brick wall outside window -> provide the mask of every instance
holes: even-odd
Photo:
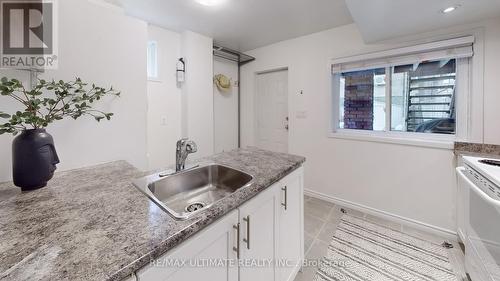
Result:
[[[345,94],[344,109],[344,128],[349,129],[373,130],[373,121],[374,117],[373,110],[374,86],[374,71],[364,71],[362,72],[344,73],[345,83],[345,89],[344,96]]]

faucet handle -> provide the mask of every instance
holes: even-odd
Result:
[[[177,147],[179,147],[183,145],[183,143],[184,143],[189,139],[187,138],[182,138],[178,140],[176,144]]]
[[[197,147],[196,143],[192,141],[188,141],[186,144],[186,151],[189,153],[193,153],[197,152]]]

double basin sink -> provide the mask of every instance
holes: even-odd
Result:
[[[209,164],[201,166],[195,166],[179,172],[169,171],[154,174],[135,180],[134,185],[152,201],[162,209],[176,219],[180,220],[184,220],[209,207],[218,201],[230,195],[239,189],[243,187],[251,185],[253,181],[253,176],[233,168],[227,166],[216,164]]]

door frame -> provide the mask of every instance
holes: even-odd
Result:
[[[257,123],[258,114],[257,111],[257,97],[258,93],[257,88],[258,83],[257,79],[259,75],[277,72],[283,71],[287,71],[287,87],[288,91],[287,95],[287,110],[289,120],[288,121],[289,129],[287,132],[287,154],[289,151],[289,144],[291,124],[290,111],[290,91],[289,68],[287,65],[282,67],[273,68],[254,72],[254,88],[253,111],[253,121],[252,119],[253,127],[253,133],[254,145],[257,146],[257,130],[258,132]]]

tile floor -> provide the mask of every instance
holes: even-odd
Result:
[[[304,203],[304,214],[305,256],[306,260],[313,261],[320,259],[326,254],[327,248],[339,222],[342,215],[341,208],[351,215],[365,218],[365,219],[411,234],[416,234],[430,241],[441,243],[447,239],[427,233],[393,222],[357,211],[346,208],[315,198],[305,196]],[[468,281],[464,271],[464,256],[458,244],[453,242],[454,247],[448,250],[450,254],[450,261],[457,275],[457,281]],[[294,281],[312,281],[316,270],[314,266],[309,267],[304,267],[298,274]]]

